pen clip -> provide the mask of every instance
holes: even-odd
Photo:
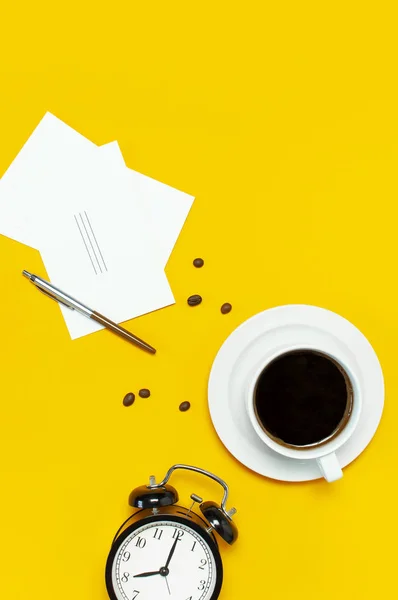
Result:
[[[69,308],[69,309],[74,310],[74,308],[62,300],[56,297],[50,293],[46,291],[42,288],[38,286],[36,286],[38,290],[50,298],[64,305]]]

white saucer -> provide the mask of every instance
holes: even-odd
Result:
[[[357,376],[363,397],[363,406],[360,420],[353,435],[336,453],[343,468],[357,458],[369,443],[376,431],[382,415],[384,400],[384,383],[381,367],[373,348],[361,332],[346,319],[328,310],[306,305],[288,305],[267,310],[251,318],[238,327],[227,339],[219,351],[212,366],[208,387],[209,407],[212,420],[219,437],[230,452],[242,463],[255,472],[277,480],[292,481],[306,481],[322,478],[316,461],[286,458],[270,449],[259,439],[248,417],[245,406],[245,393],[250,374],[261,364],[262,358],[271,349],[275,349],[287,343],[315,347],[340,357]]]

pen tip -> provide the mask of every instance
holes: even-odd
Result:
[[[24,276],[30,279],[32,279],[32,274],[25,270],[23,270],[22,273]]]

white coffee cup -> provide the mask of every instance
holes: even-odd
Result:
[[[247,386],[246,407],[252,425],[259,438],[272,450],[288,458],[295,460],[316,460],[322,475],[329,483],[341,478],[343,473],[335,452],[351,437],[358,423],[362,407],[362,401],[360,389],[357,378],[351,369],[338,357],[318,348],[300,345],[280,348],[271,355],[266,357],[262,363],[252,372]],[[255,394],[257,383],[261,375],[268,365],[277,358],[296,351],[311,351],[326,356],[336,363],[344,373],[350,384],[352,396],[351,411],[344,425],[341,430],[325,439],[309,446],[298,447],[298,446],[285,445],[268,434],[258,419],[255,408]]]

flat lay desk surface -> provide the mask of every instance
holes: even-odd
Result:
[[[1,597],[16,600],[106,600],[102,571],[112,535],[128,513],[127,498],[131,489],[144,483],[152,472],[160,478],[172,463],[183,462],[210,469],[228,481],[241,537],[233,548],[222,546],[225,575],[222,599],[277,597],[307,600],[387,597],[396,586],[395,541],[397,534],[397,345],[398,333],[396,268],[397,242],[398,89],[394,75],[397,58],[395,16],[383,1],[372,11],[362,3],[334,3],[332,8],[312,2],[267,5],[249,1],[235,9],[231,3],[124,3],[103,10],[95,2],[73,2],[62,8],[42,1],[8,4],[1,19],[0,170],[1,175],[47,109],[100,145],[117,138],[129,166],[197,197],[167,268],[177,305],[126,323],[132,331],[159,349],[153,358],[105,331],[71,342],[57,305],[43,297],[21,276],[22,268],[45,276],[39,253],[0,236],[1,325],[0,368],[0,463]],[[265,308],[288,303],[316,304],[341,313],[363,331],[378,353],[386,379],[386,403],[381,425],[371,445],[346,471],[338,483],[283,484],[258,476],[242,466],[226,451],[213,430],[207,407],[206,385],[211,364],[221,343],[243,320]],[[215,500],[220,492],[211,482],[175,475],[182,502],[193,492]],[[126,409],[121,403],[125,393],[147,386],[153,394]],[[185,298],[197,292],[205,298],[201,306],[188,308]],[[192,260],[199,255],[206,260],[203,269],[193,269]],[[232,302],[232,313],[221,316],[220,305]],[[187,399],[193,407],[181,414],[177,406]]]

